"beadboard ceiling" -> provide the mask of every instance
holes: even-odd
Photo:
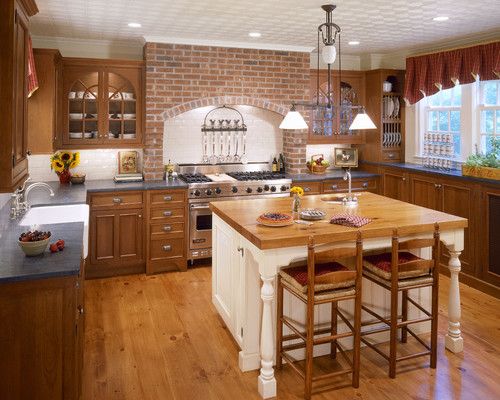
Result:
[[[40,11],[32,20],[32,31],[34,35],[81,39],[106,40],[140,44],[143,40],[179,43],[283,49],[310,50],[316,46],[317,26],[324,21],[325,13],[319,8],[326,0],[255,0],[249,1],[225,0],[190,1],[186,0],[36,0]],[[352,54],[373,53],[384,53],[415,48],[425,48],[435,43],[471,37],[488,38],[500,37],[500,11],[499,0],[348,0],[337,0],[334,20],[342,29],[343,52]],[[449,20],[445,22],[436,22],[431,19],[437,16],[449,16]],[[249,38],[248,32],[259,32],[263,35],[257,39]],[[128,28],[128,22],[142,23],[142,28]],[[360,40],[360,46],[347,46],[347,41]]]

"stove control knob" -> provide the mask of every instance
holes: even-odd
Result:
[[[263,192],[263,188],[262,187],[258,187],[257,190],[258,193],[262,193]]]
[[[287,190],[288,189],[287,186],[283,185],[281,187],[281,191],[283,192]]]
[[[276,187],[275,186],[271,186],[270,190],[272,191],[270,192],[276,192]]]
[[[212,190],[210,189],[206,189],[205,193],[207,193],[205,194],[209,196],[212,195]]]
[[[247,193],[252,193],[253,189],[252,191],[252,188],[248,187],[246,190]]]
[[[199,190],[195,190],[194,193],[195,196],[200,196],[200,194],[201,194]]]
[[[221,194],[222,190],[218,187],[215,189],[215,193],[217,194]]]
[[[235,186],[233,186],[231,191],[233,192],[231,193],[237,193],[238,192],[238,188]]]
[[[265,191],[269,191],[270,187],[269,189],[269,185],[264,185],[264,189]]]

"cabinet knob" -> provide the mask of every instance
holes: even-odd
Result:
[[[142,218],[142,214],[140,214],[139,213],[138,218]]]
[[[338,185],[336,184],[332,185],[331,184],[331,189],[335,189],[334,190],[338,188]]]
[[[388,156],[389,158],[393,158],[394,156],[394,154],[393,153],[389,153]]]
[[[163,245],[162,247],[163,251],[167,252],[171,251],[172,248],[171,245]]]
[[[171,195],[167,195],[165,196],[164,197],[164,201],[170,201],[172,200],[172,196]]]
[[[113,199],[113,203],[118,204],[122,203],[122,199],[117,197],[116,197],[114,198]]]
[[[368,182],[363,182],[362,186],[363,188],[367,188],[368,186]]]
[[[304,187],[304,192],[310,192],[311,190],[311,188],[309,187]]]
[[[163,214],[165,216],[172,216],[172,211],[164,211]]]
[[[80,315],[84,314],[84,307],[81,305],[80,304],[77,308],[78,311]]]
[[[402,181],[406,181],[406,177],[402,177]]]
[[[172,229],[173,228],[169,225],[165,225],[163,228],[164,231],[166,232],[170,232]]]

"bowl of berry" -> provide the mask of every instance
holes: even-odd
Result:
[[[50,239],[51,235],[51,231],[45,232],[36,230],[32,231],[25,232],[20,235],[18,243],[21,248],[26,255],[27,256],[34,256],[42,254],[46,249]]]

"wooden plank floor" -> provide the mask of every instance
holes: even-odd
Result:
[[[86,321],[83,387],[84,399],[109,400],[259,399],[256,388],[258,371],[243,373],[238,368],[238,349],[211,303],[211,267],[203,266],[180,273],[171,273],[153,276],[141,275],[86,281]],[[462,354],[452,354],[444,349],[444,337],[447,327],[446,318],[448,278],[441,277],[438,370],[428,369],[428,358],[400,364],[396,381],[387,378],[387,363],[372,350],[363,348],[361,354],[361,382],[358,390],[339,382],[335,391],[318,391],[312,399],[395,399],[399,400],[450,399],[495,399],[500,397],[500,356],[500,301],[462,284],[462,322],[465,350]],[[302,399],[303,389],[301,381],[295,373],[285,366],[283,370],[277,373],[279,399]],[[328,362],[326,358],[318,361],[320,369]]]

